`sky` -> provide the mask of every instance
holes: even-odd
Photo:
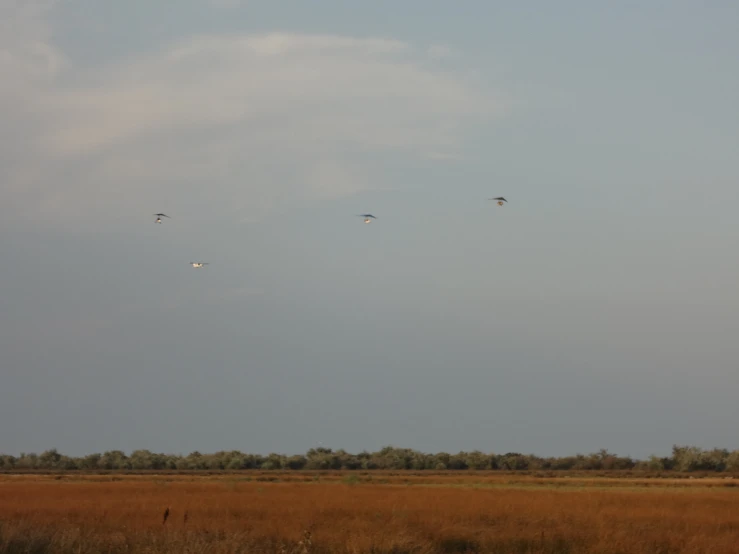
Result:
[[[220,451],[302,453],[317,445],[356,452],[392,445],[430,452],[474,450],[560,456],[606,450],[625,456],[669,455],[674,444],[737,449],[739,330],[739,164],[739,36],[735,31],[739,7],[734,1],[548,2],[337,0],[127,0],[0,0],[0,452],[16,455],[55,448],[71,456],[116,449],[179,453]],[[356,215],[368,212],[378,217],[370,226]],[[502,208],[488,199],[498,195],[509,200]],[[172,216],[156,226],[158,211]],[[189,261],[210,263],[196,271]]]

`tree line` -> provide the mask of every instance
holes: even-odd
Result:
[[[603,449],[596,453],[557,457],[543,457],[513,452],[502,454],[484,453],[480,451],[429,454],[411,449],[388,446],[376,452],[363,451],[355,454],[323,447],[313,448],[303,455],[286,455],[273,453],[266,455],[250,454],[237,451],[222,451],[206,454],[195,451],[187,455],[155,453],[148,450],[136,450],[127,455],[122,451],[114,450],[77,457],[63,455],[54,448],[41,453],[22,453],[18,456],[0,454],[0,471],[27,470],[273,470],[540,470],[602,470],[693,471],[725,472],[739,471],[739,450],[716,449],[706,450],[697,447],[674,445],[670,457],[651,456],[644,460],[618,456]]]

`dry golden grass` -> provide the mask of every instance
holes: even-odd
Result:
[[[736,554],[739,550],[739,488],[725,486],[736,482],[722,479],[669,480],[541,477],[486,474],[460,475],[393,473],[352,474],[332,473],[318,476],[283,472],[217,476],[179,475],[46,475],[0,476],[0,553],[31,552],[89,553],[96,552],[132,553],[341,552],[477,552],[545,554],[673,554]],[[645,481],[657,486],[642,489]]]

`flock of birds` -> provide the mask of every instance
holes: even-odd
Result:
[[[163,213],[158,213],[156,214],[152,214],[157,217],[156,218],[155,223],[160,224],[162,223],[162,217],[171,218],[171,217]],[[190,262],[190,265],[194,268],[201,268],[210,263],[206,262]]]
[[[365,224],[370,224],[373,220],[378,219],[374,215],[370,213],[360,214],[359,213],[358,217],[362,217]],[[162,217],[171,218],[171,217],[163,213],[157,213],[153,214],[156,218],[155,223],[160,224],[162,223]],[[508,201],[503,197],[495,197],[488,200],[495,200],[498,206],[502,206]],[[202,268],[210,263],[206,262],[190,262],[190,265],[194,268]]]

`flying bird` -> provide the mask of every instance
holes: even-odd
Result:
[[[193,268],[201,268],[205,266],[210,264],[203,262],[190,262],[190,266],[191,264]]]
[[[376,217],[374,215],[370,214],[360,214],[359,217],[363,217],[364,219],[364,223],[367,224],[371,223],[372,221],[372,219],[376,219]]]
[[[498,205],[503,207],[503,203],[508,201],[504,198],[502,197],[498,197],[496,198],[492,198],[489,200],[496,200]]]
[[[155,222],[161,224],[162,222],[161,217],[165,217],[170,218],[170,216],[166,216],[168,215],[161,213],[157,213],[159,214],[154,214],[157,218]]]

